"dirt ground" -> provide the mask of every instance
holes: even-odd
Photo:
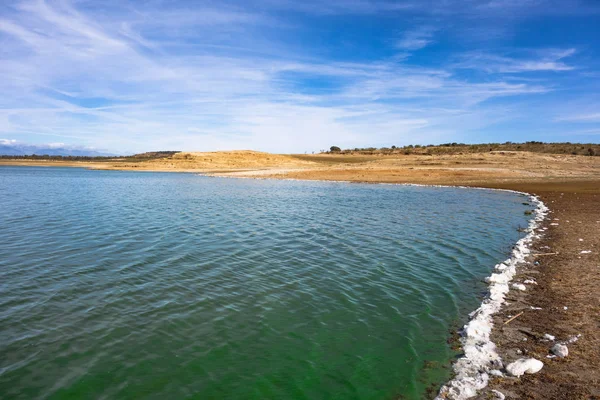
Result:
[[[513,399],[600,399],[600,254],[600,157],[514,152],[491,152],[487,153],[427,156],[423,155],[279,155],[248,151],[211,153],[179,153],[174,158],[137,162],[72,162],[0,160],[0,165],[75,166],[90,168],[147,171],[193,172],[216,176],[264,178],[457,185],[512,189],[539,195],[551,211],[546,222],[544,236],[534,244],[532,258],[520,271],[515,281],[535,280],[536,284],[527,284],[527,291],[510,290],[507,303],[495,318],[495,327],[492,338],[505,362],[529,356],[542,360],[545,365],[539,373],[518,378],[494,378],[479,399],[495,399],[489,390],[496,389]],[[569,356],[563,359],[546,357],[553,343],[542,340],[545,333],[556,336],[558,342],[580,334],[578,341],[569,345]],[[522,311],[521,315],[505,326],[507,320]]]
[[[74,166],[97,169],[180,172],[192,172],[234,175],[251,177],[255,175],[307,179],[364,181],[373,182],[399,182],[453,184],[482,183],[522,180],[528,182],[532,180],[600,178],[600,157],[500,151],[483,153],[444,155],[341,155],[329,154],[307,155],[285,155],[251,151],[226,151],[228,152],[178,153],[171,158],[156,159],[145,161],[123,160],[90,161],[86,162],[68,161],[14,160],[0,160],[0,165],[59,166]]]
[[[165,158],[142,161],[122,159],[95,161],[67,161],[45,160],[8,160],[4,159],[0,160],[0,165],[44,166],[67,167],[80,167],[92,169],[115,170],[153,171],[170,172],[220,172],[253,171],[272,168],[308,168],[315,163],[290,156],[245,150],[238,151],[216,152],[184,152],[175,154],[172,158]]]
[[[540,184],[529,187],[526,183],[512,188],[536,192],[552,211],[544,225],[547,229],[541,239],[533,246],[533,253],[540,256],[530,257],[530,263],[521,268],[515,282],[535,280],[536,284],[528,284],[525,292],[510,290],[507,303],[495,318],[495,328],[492,338],[506,364],[522,357],[533,357],[544,362],[544,367],[539,373],[518,378],[495,378],[479,399],[495,398],[490,395],[490,389],[497,389],[509,399],[600,399],[600,296],[598,290],[600,286],[600,182],[569,182],[546,186]],[[581,335],[575,343],[568,344],[569,354],[566,358],[548,358],[552,344]],[[556,337],[556,341],[544,340],[545,333]],[[524,313],[508,324],[504,323],[521,312]]]

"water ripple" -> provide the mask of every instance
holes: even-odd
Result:
[[[447,344],[448,332],[479,304],[484,278],[520,237],[515,227],[526,225],[521,198],[516,194],[453,189],[320,183],[211,179],[185,174],[132,173],[77,170],[0,167],[0,313],[0,397],[15,399],[46,398],[133,398],[344,399],[422,398],[428,385],[446,381],[449,372],[446,367],[454,354]]]

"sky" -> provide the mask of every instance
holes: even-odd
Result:
[[[600,142],[600,0],[222,0],[218,1],[162,0],[0,0],[0,140],[6,143],[63,145],[99,149],[119,154],[160,150],[202,151],[244,149],[286,153],[316,152],[334,145],[344,148],[417,144],[544,141]]]

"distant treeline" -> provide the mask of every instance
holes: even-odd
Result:
[[[0,159],[11,159],[34,160],[74,161],[96,161],[100,162],[105,161],[144,161],[165,158],[172,158],[173,155],[181,151],[157,151],[155,152],[149,152],[126,156],[72,156],[50,155],[38,155],[34,154],[30,155],[0,155]]]
[[[600,156],[600,144],[585,144],[565,142],[563,143],[547,143],[536,141],[529,141],[522,143],[512,143],[514,142],[480,144],[446,143],[435,145],[409,145],[398,147],[394,146],[378,148],[372,147],[365,148],[343,149],[337,146],[332,146],[328,151],[322,150],[321,153],[334,154],[362,154],[366,155],[389,154],[424,155],[447,154],[459,154],[478,153],[496,151],[526,151],[539,153],[560,154],[585,155],[590,156]]]

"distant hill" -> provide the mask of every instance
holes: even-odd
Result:
[[[126,156],[128,157],[140,159],[149,159],[166,158],[170,158],[176,154],[182,152],[180,151],[156,151],[152,152],[147,152],[143,153],[135,154],[131,156]]]
[[[51,145],[36,145],[24,144],[5,140],[0,142],[0,155],[18,156],[31,155],[65,156],[107,157],[110,156],[114,156],[114,154],[106,153],[93,150],[82,147],[59,146]]]
[[[181,151],[160,151],[148,152],[131,155],[114,155],[96,151],[80,147],[65,147],[53,145],[49,146],[19,145],[13,143],[5,143],[8,141],[0,139],[0,159],[5,160],[15,159],[22,160],[42,160],[65,161],[92,161],[103,162],[107,161],[116,162],[125,162],[129,161],[138,162],[160,159],[171,159]]]

